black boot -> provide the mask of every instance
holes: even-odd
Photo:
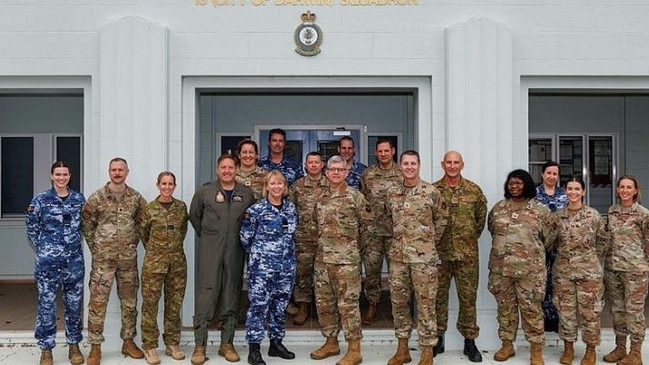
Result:
[[[444,340],[444,335],[439,335],[438,338],[437,344],[433,347],[433,357],[434,357],[438,354],[444,353],[445,349]]]
[[[480,352],[476,347],[474,339],[465,339],[464,342],[464,348],[463,352],[468,358],[471,362],[482,362],[482,357]]]
[[[266,365],[266,362],[264,361],[260,352],[260,344],[249,343],[249,348],[248,363],[251,365]]]
[[[295,359],[295,354],[287,349],[282,343],[282,339],[270,339],[270,346],[267,354],[271,357],[280,357],[284,359]]]

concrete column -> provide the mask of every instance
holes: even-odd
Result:
[[[99,112],[98,120],[84,136],[91,139],[87,152],[86,186],[90,188],[88,195],[108,181],[108,161],[117,156],[125,158],[129,164],[130,172],[126,183],[137,190],[149,201],[157,196],[155,185],[157,174],[168,166],[168,61],[169,53],[168,28],[138,17],[128,17],[103,26],[99,32],[100,60],[99,79],[91,81],[98,84]],[[108,347],[119,346],[121,342],[119,335],[121,324],[119,300],[113,289],[107,312],[104,334]],[[138,254],[140,267],[145,252],[141,245]],[[86,267],[88,276],[91,268],[89,254]],[[141,293],[138,302],[138,312],[141,304]],[[140,332],[138,313],[137,331]],[[86,300],[90,297],[86,288]]]
[[[445,34],[445,134],[446,148],[458,150],[463,154],[465,162],[464,176],[479,184],[485,192],[489,201],[489,208],[502,197],[502,185],[507,173],[515,166],[520,167],[527,160],[526,154],[520,154],[520,144],[527,141],[527,126],[515,126],[513,118],[514,108],[514,92],[512,62],[512,34],[509,28],[488,19],[477,18],[447,28]],[[477,306],[481,334],[477,341],[479,348],[498,348],[500,342],[497,336],[496,304],[487,288],[489,250],[492,243],[486,226],[480,241],[480,281]],[[462,338],[455,328],[458,307],[455,292],[451,290],[449,320],[447,337],[451,348],[462,348]],[[438,164],[442,155],[433,163]]]
[[[148,199],[152,199],[157,193],[154,185],[157,174],[168,165],[167,147],[168,137],[168,60],[169,54],[168,31],[166,27],[138,17],[128,17],[106,25],[100,29],[100,88],[100,116],[98,133],[92,135],[98,150],[98,185],[105,181],[108,161],[115,156],[122,156],[128,160],[131,172],[127,182],[142,193]]]

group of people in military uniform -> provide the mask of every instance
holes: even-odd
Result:
[[[189,208],[173,196],[176,180],[172,172],[164,171],[157,178],[158,197],[149,203],[125,182],[129,172],[127,161],[118,157],[109,162],[109,182],[86,199],[68,186],[71,170],[63,161],[51,165],[52,189],[35,196],[27,210],[27,235],[37,251],[35,275],[40,296],[35,335],[42,350],[41,365],[51,365],[56,332],[54,300],[61,284],[66,308],[66,336],[71,364],[100,365],[106,307],[115,279],[122,312],[122,354],[159,364],[157,313],[162,290],[166,291],[163,340],[166,355],[178,360],[186,358],[180,347],[180,307],[184,299],[187,271],[183,243],[190,222],[197,236],[197,283],[194,317],[195,346],[190,361],[195,365],[206,362],[208,327],[216,318],[221,324],[221,342],[217,353],[232,362],[240,360],[233,343],[245,268],[250,306],[246,316],[246,338],[250,349],[247,361],[253,365],[266,365],[259,350],[266,324],[270,341],[268,355],[292,360],[296,356],[283,345],[288,302],[295,301],[294,324],[305,324],[313,296],[325,344],[311,353],[312,359],[323,359],[340,354],[338,336],[341,329],[349,348],[336,365],[361,364],[361,324],[370,325],[376,318],[381,292],[381,270],[385,258],[388,263],[390,296],[397,348],[387,365],[401,365],[412,361],[408,342],[413,328],[417,329],[421,353],[418,365],[432,365],[434,356],[444,352],[444,335],[448,327],[448,299],[451,280],[455,280],[459,301],[458,330],[465,340],[463,352],[471,362],[483,361],[474,341],[479,335],[476,314],[479,261],[478,239],[486,225],[492,237],[488,285],[498,304],[497,316],[502,347],[493,355],[498,362],[515,356],[514,342],[520,313],[533,365],[543,364],[545,272],[546,253],[556,249],[556,260],[552,268],[553,302],[559,313],[559,334],[565,343],[560,363],[572,363],[579,320],[587,347],[581,365],[595,364],[595,347],[600,343],[600,317],[605,291],[612,307],[617,347],[603,359],[623,365],[641,364],[641,348],[644,337],[644,301],[649,283],[649,211],[640,205],[638,180],[626,174],[617,182],[618,203],[610,207],[608,225],[595,210],[582,204],[585,186],[580,177],[571,178],[566,186],[565,208],[553,212],[544,203],[527,170],[514,170],[507,175],[503,198],[487,213],[487,201],[479,186],[461,175],[465,163],[459,151],[448,151],[440,162],[445,175],[433,184],[420,179],[420,155],[414,150],[404,151],[395,163],[395,147],[388,138],[376,142],[377,164],[368,167],[354,160],[354,140],[344,136],[339,142],[339,154],[325,161],[317,151],[308,153],[304,167],[284,152],[286,132],[274,128],[269,135],[269,155],[258,160],[258,145],[250,139],[240,142],[236,155],[223,155],[217,160],[216,179],[197,188]],[[80,352],[82,289],[85,274],[80,236],[84,235],[92,256],[88,328],[89,354],[86,360]],[[141,239],[146,251],[142,272],[142,352],[132,339],[136,336],[138,279],[137,246]],[[359,302],[363,293],[369,305],[361,317]],[[625,348],[630,335],[631,348]]]
[[[68,187],[72,172],[69,165],[61,160],[51,166],[52,188],[34,197],[27,209],[26,216],[27,236],[37,252],[35,273],[39,294],[35,336],[42,351],[40,365],[53,365],[52,350],[56,336],[55,299],[60,287],[64,299],[66,338],[69,348],[69,359],[72,364],[100,365],[101,359],[101,346],[107,307],[113,282],[117,280],[117,293],[120,300],[122,327],[119,335],[123,339],[122,354],[138,359],[146,357],[150,364],[161,363],[156,351],[159,334],[157,323],[158,304],[163,288],[165,292],[164,329],[163,337],[167,355],[178,360],[186,357],[179,347],[181,322],[180,309],[184,299],[187,271],[183,245],[187,229],[188,216],[185,204],[172,196],[176,186],[175,176],[169,171],[160,173],[156,184],[161,194],[149,204],[136,190],[125,184],[130,169],[125,159],[117,157],[110,161],[108,170],[111,181],[85,199],[82,194]],[[78,345],[81,340],[83,287],[85,272],[81,240],[83,234],[92,257],[89,285],[90,290],[88,328],[88,340],[92,349],[85,359]],[[132,341],[137,333],[137,295],[140,282],[137,263],[137,246],[141,240],[146,250],[142,272],[142,286],[143,298],[141,326],[144,352]]]

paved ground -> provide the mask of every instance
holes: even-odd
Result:
[[[268,343],[261,344],[264,357],[268,365],[297,365],[308,364],[333,365],[341,356],[318,361],[310,359],[309,353],[318,347],[321,342],[321,337],[317,331],[297,331],[288,334],[284,344],[297,355],[295,360],[285,360],[266,356]],[[0,336],[0,365],[39,364],[40,351],[30,339],[31,334],[23,332],[17,333],[2,332]],[[368,365],[386,364],[388,359],[392,356],[396,347],[394,340],[390,339],[392,331],[366,331],[362,344],[363,364]],[[126,358],[120,354],[121,342],[112,339],[103,345],[102,365],[145,365],[146,361]],[[522,338],[516,342],[516,356],[503,363],[493,361],[493,349],[483,349],[483,364],[522,365],[529,364],[529,348]],[[471,364],[460,350],[448,350],[435,358],[434,364]],[[182,347],[188,355],[185,360],[176,361],[160,352],[162,363],[172,365],[190,364],[189,356],[192,350],[191,333],[183,333]],[[562,350],[555,339],[547,342],[544,355],[546,365],[560,364],[558,360]],[[603,363],[601,357],[613,348],[612,333],[604,333],[602,344],[597,350],[597,362]],[[237,333],[235,345],[242,359],[238,364],[246,364],[248,349],[241,334]],[[67,346],[56,346],[54,353],[54,364],[69,364],[67,357]],[[209,346],[207,365],[228,364],[225,359],[217,355],[215,346]],[[572,364],[578,364],[583,354],[585,345],[579,341],[575,346],[576,350],[576,359]],[[411,340],[410,344],[413,360],[412,365],[417,364],[419,356],[415,340]],[[645,346],[643,357],[644,363],[649,363],[649,347]],[[86,356],[89,351],[89,345],[83,343],[82,351]],[[217,339],[211,337],[212,345],[218,345]],[[343,344],[341,348],[343,355],[347,345]],[[64,336],[60,332],[59,339],[63,340]]]

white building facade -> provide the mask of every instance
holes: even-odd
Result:
[[[548,138],[555,159],[563,153],[561,135],[582,138],[584,155],[578,171],[596,170],[609,178],[598,187],[609,191],[619,173],[634,173],[647,187],[649,170],[644,157],[649,147],[649,39],[649,7],[637,1],[601,0],[578,1],[312,0],[85,0],[17,1],[0,2],[0,135],[2,148],[0,241],[4,242],[0,259],[0,280],[31,280],[34,255],[24,234],[24,224],[12,186],[20,186],[27,197],[50,186],[47,173],[53,160],[63,155],[63,141],[69,141],[68,152],[78,146],[80,188],[87,196],[108,181],[108,161],[117,155],[128,159],[131,172],[126,182],[150,200],[156,196],[155,179],[160,170],[172,170],[178,178],[177,196],[189,203],[197,185],[212,179],[215,160],[231,138],[250,136],[264,146],[263,132],[275,126],[289,130],[357,131],[359,160],[370,161],[377,136],[394,136],[401,150],[417,149],[422,157],[422,176],[430,182],[441,177],[440,160],[447,149],[459,149],[467,163],[463,175],[481,185],[491,206],[502,197],[504,180],[510,169],[530,167],[530,138]],[[486,286],[490,237],[485,230],[480,241],[481,272],[478,301],[481,348],[497,348],[496,305]],[[318,55],[304,56],[296,52],[295,34],[307,10],[315,14],[322,41]],[[194,283],[194,238],[191,230],[185,245],[189,268],[189,283],[183,310],[183,325],[192,326]],[[589,139],[603,136],[612,142],[604,168]],[[118,334],[119,307],[115,296],[110,303],[107,333]],[[31,163],[21,160],[16,148],[26,141],[33,141]],[[460,347],[460,338],[453,325],[457,312],[452,310],[449,329],[450,347]],[[9,183],[15,167],[34,172]],[[451,307],[458,307],[452,290]]]

